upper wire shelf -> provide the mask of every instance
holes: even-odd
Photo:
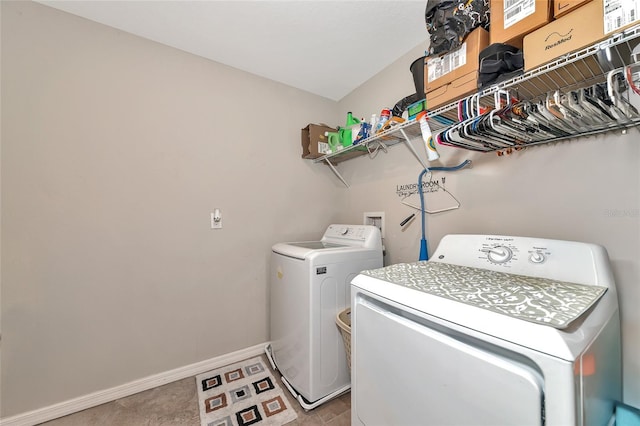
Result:
[[[429,111],[429,124],[434,134],[444,131],[459,122],[458,107],[461,101],[469,101],[474,95],[476,104],[482,107],[493,108],[495,104],[494,96],[499,91],[507,90],[519,99],[538,101],[550,92],[559,90],[565,92],[605,82],[607,78],[607,74],[615,68],[630,65],[632,61],[632,53],[635,47],[640,41],[640,25],[636,25],[581,50],[564,55],[555,60],[515,77],[484,89],[477,94],[460,99]],[[315,159],[314,162],[325,162],[329,165],[334,164],[369,153],[378,148],[384,149],[420,136],[420,128],[414,119],[397,125],[386,131],[375,135],[357,144]],[[623,123],[609,125],[583,132],[576,132],[570,136],[550,138],[530,145],[545,143],[632,127],[639,125],[640,121],[633,119]],[[599,59],[604,55],[608,55],[606,61]]]
[[[606,82],[609,72],[631,65],[634,61],[632,52],[640,40],[640,25],[636,25],[585,48],[559,57],[553,61],[485,89],[474,95],[462,99],[466,101],[475,96],[478,105],[487,109],[495,108],[495,96],[498,92],[506,90],[516,98],[533,102],[543,100],[550,93],[556,91],[566,93]],[[600,128],[574,132],[569,136],[551,138],[527,145],[546,143],[637,126],[640,122],[638,118],[611,123]],[[443,117],[449,120],[458,122],[458,107],[460,99],[430,111],[430,124],[434,121],[432,117]],[[447,130],[451,126],[440,126],[432,125],[434,132]]]
[[[481,103],[486,106],[493,104],[493,95],[500,90],[508,89],[513,92],[519,93],[528,100],[533,100],[553,90],[559,90],[568,91],[580,87],[605,81],[607,72],[612,69],[604,69],[597,57],[599,52],[604,52],[609,49],[611,56],[611,62],[620,65],[629,65],[631,61],[631,54],[634,49],[633,42],[640,43],[640,25],[637,25],[581,50],[561,56],[553,61],[542,65],[510,79],[489,87],[480,92]],[[430,116],[443,115],[447,116],[447,112],[457,109],[458,100],[430,111]],[[457,122],[457,115],[450,117]]]

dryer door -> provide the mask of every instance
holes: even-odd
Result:
[[[476,339],[458,335],[443,327],[415,315],[357,293],[354,303],[353,321],[352,386],[352,424],[357,425],[472,425],[477,426],[518,425],[543,425],[543,379],[535,369],[511,358],[506,352],[498,354],[487,345],[478,345]]]

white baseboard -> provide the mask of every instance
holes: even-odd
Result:
[[[0,419],[0,426],[31,426],[109,402],[169,383],[206,372],[226,365],[241,361],[264,353],[265,343],[244,349],[193,364],[150,376],[108,389],[96,392],[56,404],[6,418]]]

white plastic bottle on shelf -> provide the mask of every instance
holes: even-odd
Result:
[[[422,111],[417,115],[416,119],[419,123],[423,140],[425,144],[425,148],[427,153],[427,157],[429,161],[433,161],[439,159],[439,154],[436,149],[431,130],[427,120],[426,112]]]
[[[373,115],[372,113],[370,124],[371,126],[370,133],[372,136],[375,132],[377,121],[377,117],[375,113]]]

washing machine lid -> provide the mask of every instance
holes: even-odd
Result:
[[[306,242],[295,242],[287,243],[290,245],[303,248],[315,250],[319,250],[331,248],[348,247],[344,245],[338,244],[321,241],[310,241]]]
[[[349,249],[353,249],[353,247],[334,243],[330,243],[323,241],[307,241],[303,242],[289,242],[276,244],[272,247],[272,251],[278,254],[303,260],[311,256],[313,253],[320,252],[324,253],[332,251]]]
[[[353,251],[365,251],[382,253],[382,244],[380,231],[376,226],[366,225],[354,225],[332,224],[326,230],[321,240],[292,242],[285,242],[276,244],[272,247],[272,251],[279,254],[300,259],[305,259],[315,254],[328,254],[332,252]]]

